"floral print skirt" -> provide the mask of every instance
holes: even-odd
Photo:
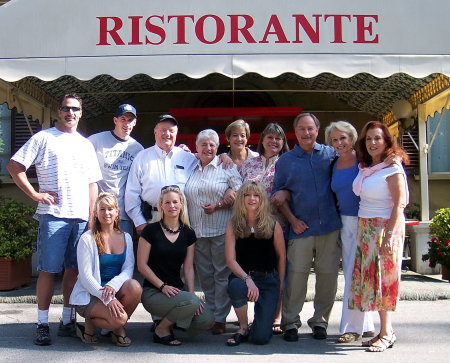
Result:
[[[395,311],[399,297],[399,286],[401,274],[401,270],[404,236],[404,223],[402,230],[395,230],[392,236],[392,254],[383,255],[380,251],[381,244],[389,219],[379,218],[358,218],[358,226],[357,239],[358,243],[356,253],[349,299],[349,308],[364,311]]]

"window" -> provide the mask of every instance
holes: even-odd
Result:
[[[8,105],[5,103],[0,106],[0,177],[3,176],[9,175],[6,167],[11,157],[21,146],[27,142],[31,135],[41,130],[41,126],[38,121],[34,121],[29,118],[28,123],[23,114],[16,113],[14,108],[13,110],[8,110]],[[28,177],[35,178],[36,174],[35,167],[33,166],[27,170]]]
[[[439,120],[442,117],[437,133],[432,146],[429,152],[429,170],[430,174],[437,173],[450,173],[450,110],[445,109],[442,114],[437,112],[434,117],[429,117],[427,123],[427,143],[430,144],[438,126]]]
[[[0,106],[0,175],[8,175],[8,171],[6,170],[6,166],[11,156],[11,110],[8,109],[8,105],[5,103]]]

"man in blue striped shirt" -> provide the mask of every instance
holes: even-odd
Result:
[[[294,121],[294,130],[299,143],[292,150],[282,155],[277,162],[274,180],[274,192],[281,190],[288,190],[291,196],[289,206],[285,205],[280,208],[289,223],[287,256],[288,262],[288,270],[286,282],[286,289],[283,299],[282,325],[284,332],[284,339],[288,341],[298,341],[297,329],[301,326],[300,315],[306,295],[308,275],[313,264],[316,276],[316,286],[314,302],[314,315],[308,321],[315,339],[324,339],[328,336],[326,331],[337,288],[337,277],[341,252],[338,242],[338,236],[341,224],[331,187],[331,164],[336,156],[334,149],[316,142],[320,124],[316,116],[310,113],[301,113]]]

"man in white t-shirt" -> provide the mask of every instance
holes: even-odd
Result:
[[[62,286],[64,301],[63,312],[58,331],[58,336],[75,336],[75,313],[69,302],[70,295],[77,278],[77,259],[76,252],[78,239],[84,230],[97,195],[97,181],[102,178],[93,146],[88,140],[77,132],[77,127],[82,114],[82,101],[76,94],[67,94],[63,98],[58,112],[59,118],[54,127],[39,132],[31,137],[14,155],[8,164],[7,168],[17,186],[38,204],[35,216],[39,222],[38,251],[38,266],[39,274],[37,282],[38,320],[34,343],[38,345],[51,345],[51,339],[48,321],[49,309],[54,287],[54,275],[64,270]],[[34,189],[27,177],[26,171],[33,163],[36,167],[39,190]]]
[[[133,223],[125,212],[124,197],[128,174],[134,159],[138,153],[144,149],[142,145],[133,138],[130,135],[137,121],[137,115],[136,108],[129,104],[122,104],[117,109],[113,118],[114,125],[114,129],[110,131],[105,131],[91,135],[88,139],[93,145],[96,152],[100,168],[102,172],[103,180],[99,181],[98,184],[101,191],[106,192],[114,193],[118,198],[120,213],[120,228],[131,235],[133,234]]]

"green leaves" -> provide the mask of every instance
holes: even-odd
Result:
[[[14,260],[22,260],[29,256],[33,251],[33,247],[36,242],[37,236],[37,223],[33,218],[34,212],[34,208],[8,198],[0,198],[0,257],[5,257]]]

